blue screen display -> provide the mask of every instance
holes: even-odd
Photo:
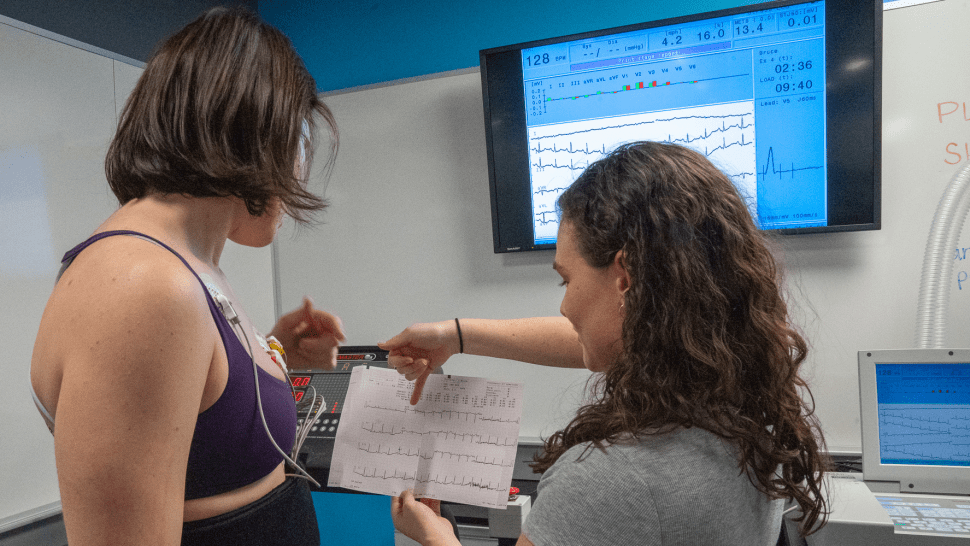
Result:
[[[682,144],[701,152],[735,182],[760,227],[767,230],[824,226],[828,225],[826,135],[826,28],[824,1],[550,44],[521,50],[529,152],[535,244],[554,243],[558,230],[555,199],[588,165],[627,141],[650,140]]]
[[[881,464],[970,466],[970,364],[876,364],[876,377],[880,454]]]

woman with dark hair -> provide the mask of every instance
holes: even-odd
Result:
[[[334,117],[317,96],[316,85],[286,36],[242,9],[212,9],[161,44],[147,64],[124,109],[106,159],[106,176],[121,205],[86,241],[69,251],[41,322],[32,357],[31,379],[35,400],[52,431],[64,519],[70,544],[202,544],[319,545],[319,534],[309,489],[304,480],[287,478],[285,466],[295,439],[296,410],[284,363],[294,367],[332,367],[343,335],[339,320],[304,301],[303,307],[282,317],[267,339],[254,329],[218,264],[226,241],[259,248],[271,243],[285,214],[305,223],[327,203],[306,189],[319,121],[331,136],[331,162],[337,145]]]
[[[547,439],[532,468],[542,473],[537,500],[527,518],[518,544],[774,545],[779,536],[784,501],[797,503],[803,532],[813,532],[825,523],[826,505],[821,489],[826,462],[818,423],[804,397],[812,398],[798,371],[806,355],[806,343],[790,323],[776,262],[733,183],[700,154],[680,146],[642,142],[625,145],[591,166],[558,198],[561,220],[554,265],[565,286],[560,318],[446,321],[412,326],[382,345],[392,353],[391,364],[410,379],[417,379],[415,401],[429,372],[458,351],[546,365],[589,368],[593,372],[591,397],[567,426]],[[407,492],[392,502],[392,514],[399,529],[425,545],[456,544],[436,515]]]

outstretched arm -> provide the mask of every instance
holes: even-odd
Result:
[[[460,319],[464,345],[464,353],[513,360],[546,366],[570,368],[583,368],[582,348],[579,344],[578,337],[571,325],[564,317],[536,317],[530,318],[500,320],[478,319]]]
[[[499,320],[483,319],[460,319],[458,324],[453,320],[412,325],[390,340],[379,344],[384,349],[390,351],[389,366],[396,369],[410,380],[417,380],[411,402],[415,404],[420,397],[426,377],[453,355],[460,352],[555,367],[579,368],[584,367],[581,347],[577,335],[568,321],[562,317],[538,317],[532,318]],[[461,339],[458,332],[460,323]]]

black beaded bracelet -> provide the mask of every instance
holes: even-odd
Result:
[[[455,317],[455,321],[459,340],[459,352],[463,354],[463,339],[459,321],[459,319]]]

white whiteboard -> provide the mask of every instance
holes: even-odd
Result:
[[[116,117],[143,69],[94,52],[67,40],[5,18],[0,19],[0,338],[5,351],[0,366],[0,520],[7,524],[25,514],[59,502],[52,438],[32,402],[29,389],[29,367],[33,341],[63,253],[87,237],[118,205],[105,180],[103,165],[106,148],[115,128]],[[221,265],[255,323],[269,330],[275,319],[271,249],[250,249],[227,244]]]
[[[552,268],[553,252],[493,255],[480,81],[477,70],[437,78],[326,96],[341,130],[341,148],[327,193],[333,203],[325,225],[294,238],[284,233],[278,244],[278,287],[283,308],[295,306],[304,292],[343,319],[351,344],[371,344],[390,337],[413,322],[469,316],[495,318],[557,314],[562,292]],[[965,32],[958,21],[970,21],[967,0],[947,0],[884,13],[882,231],[805,235],[782,238],[779,244],[788,267],[794,314],[812,346],[807,371],[831,450],[861,451],[856,360],[857,350],[913,347],[915,341],[915,313],[923,249],[936,205],[956,167],[946,148],[963,150],[970,137],[970,112],[938,117],[938,103],[970,101],[970,72],[965,63]],[[522,436],[547,435],[561,427],[575,411],[587,375],[585,371],[551,369],[463,355],[449,361],[447,372],[525,383]],[[970,281],[963,281],[962,291],[953,286],[949,340],[953,346],[970,344]],[[956,265],[970,272],[970,260]]]

